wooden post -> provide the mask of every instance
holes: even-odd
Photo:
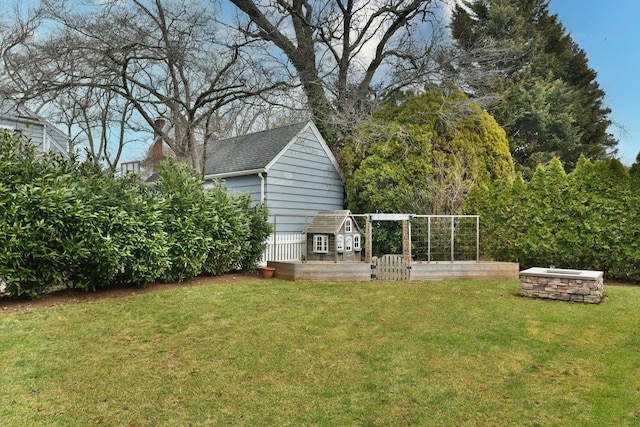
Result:
[[[365,218],[366,229],[365,252],[365,262],[371,263],[372,253],[372,234],[371,221],[368,215]]]
[[[406,263],[411,263],[411,235],[410,220],[402,220],[403,228],[403,258]]]

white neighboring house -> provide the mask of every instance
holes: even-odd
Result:
[[[4,129],[9,130],[30,139],[34,146],[39,150],[43,152],[52,152],[61,154],[68,158],[69,156],[69,145],[67,136],[53,125],[41,117],[25,108],[17,106],[13,101],[4,100],[0,102],[0,130]]]

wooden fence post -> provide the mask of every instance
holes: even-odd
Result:
[[[403,258],[406,263],[411,263],[411,235],[410,220],[402,220],[403,228]]]
[[[371,222],[370,218],[367,214],[365,217],[366,238],[365,239],[365,262],[371,263],[372,253],[372,233]]]

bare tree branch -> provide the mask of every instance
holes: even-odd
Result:
[[[137,127],[141,121],[151,130],[159,116],[164,116],[171,125],[165,129],[156,129],[179,159],[190,161],[196,170],[201,171],[199,137],[215,113],[236,102],[264,94],[286,84],[271,73],[265,73],[262,65],[253,59],[248,42],[241,44],[235,34],[222,31],[214,5],[206,5],[186,0],[133,0],[126,2],[108,2],[88,4],[81,8],[73,0],[42,0],[42,7],[38,12],[39,22],[46,20],[53,29],[40,39],[26,41],[24,36],[3,50],[5,61],[16,76],[12,82],[24,99],[56,98],[59,94],[83,88],[94,93],[108,93],[124,107],[133,109],[134,115],[116,108],[122,115],[109,115],[111,123],[131,122]],[[107,134],[104,129],[99,139],[87,128],[84,135],[94,143],[92,155],[106,156],[105,146],[98,143]],[[93,120],[105,123],[107,116],[94,115]]]
[[[339,144],[342,132],[352,126],[362,107],[373,98],[380,98],[390,91],[399,87],[398,82],[389,81],[383,76],[394,74],[396,69],[404,69],[404,77],[409,76],[408,69],[413,68],[413,79],[404,79],[401,84],[421,84],[432,72],[436,63],[422,58],[431,51],[405,47],[429,46],[434,41],[430,30],[439,28],[437,7],[441,0],[374,0],[369,2],[350,0],[326,0],[315,2],[304,0],[279,0],[275,3],[261,0],[230,0],[246,18],[247,23],[237,26],[249,38],[258,38],[271,43],[279,48],[295,68],[310,109],[321,128],[333,143]]]

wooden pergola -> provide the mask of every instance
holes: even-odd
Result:
[[[365,242],[366,247],[365,254],[365,262],[371,263],[372,253],[372,221],[402,221],[403,229],[403,237],[402,241],[403,251],[402,255],[405,262],[411,263],[411,221],[415,216],[415,214],[393,214],[378,213],[374,214],[365,214],[366,239]]]

